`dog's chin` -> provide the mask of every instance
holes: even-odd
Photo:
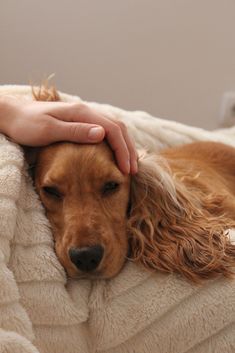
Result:
[[[109,279],[112,277],[106,275],[101,272],[94,272],[92,273],[88,272],[84,272],[82,273],[72,274],[72,275],[67,273],[69,279],[78,280],[82,279],[95,280],[102,280]]]
[[[78,280],[82,279],[95,280],[108,280],[116,276],[122,270],[120,269],[121,270],[112,274],[108,274],[104,272],[106,271],[98,270],[90,272],[81,272],[75,271],[77,272],[65,271],[67,272],[67,276],[69,279]]]

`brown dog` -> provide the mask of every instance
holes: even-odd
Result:
[[[57,255],[69,276],[76,278],[84,276],[91,278],[111,278],[120,271],[127,257],[141,263],[148,269],[179,273],[195,282],[222,274],[228,277],[234,275],[235,259],[235,245],[232,245],[227,234],[228,229],[235,226],[235,149],[226,145],[210,142],[200,142],[170,149],[154,155],[145,155],[139,158],[139,173],[132,177],[124,175],[118,169],[112,151],[104,141],[103,143],[95,145],[82,145],[70,143],[58,143],[40,149],[37,155],[35,170],[35,185],[44,206],[52,227]]]

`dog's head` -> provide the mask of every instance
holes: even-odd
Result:
[[[122,267],[128,251],[128,242],[126,234],[126,226],[129,198],[130,178],[119,171],[110,148],[104,142],[96,145],[81,145],[70,143],[59,143],[43,148],[38,152],[34,175],[36,189],[41,199],[52,227],[57,255],[70,277],[79,277],[84,276],[107,278],[114,276]]]

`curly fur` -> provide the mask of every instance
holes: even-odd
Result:
[[[128,223],[128,233],[132,251],[131,258],[142,263],[147,269],[169,272],[178,272],[194,282],[199,282],[203,279],[213,278],[222,273],[228,277],[234,276],[235,256],[235,247],[228,238],[227,230],[235,225],[235,220],[230,217],[226,211],[228,195],[212,191],[205,192],[206,185],[199,180],[200,173],[193,175],[184,173],[173,174],[167,162],[163,157],[155,156],[148,156],[139,161],[139,172],[132,182],[131,193],[132,207]]]

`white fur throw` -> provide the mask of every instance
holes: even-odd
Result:
[[[87,280],[73,281],[67,283],[65,273],[55,256],[50,228],[39,200],[33,189],[31,181],[26,172],[22,151],[20,147],[8,141],[1,134],[0,139],[0,217],[1,221],[0,236],[0,353],[227,353],[235,353],[235,281],[221,279],[209,282],[201,287],[195,287],[176,275],[150,274],[138,266],[128,262],[121,273],[112,280],[91,282]],[[125,121],[139,146],[153,150],[195,140],[215,140],[235,145],[235,129],[223,130],[216,132],[210,132],[176,123],[155,118],[143,112],[128,112],[109,106],[91,103],[96,107]],[[9,94],[32,99],[29,86],[0,86],[0,94]],[[78,101],[79,98],[61,94],[64,101]]]

